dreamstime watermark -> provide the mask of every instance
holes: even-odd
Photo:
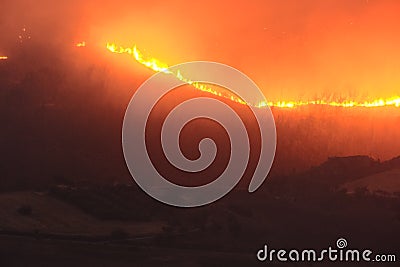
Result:
[[[396,254],[374,254],[372,250],[368,249],[346,249],[348,244],[346,239],[340,237],[336,242],[336,247],[329,246],[328,248],[320,250],[310,249],[305,249],[301,250],[295,249],[288,250],[282,249],[269,249],[267,245],[263,245],[265,246],[257,252],[257,260],[265,262],[271,262],[275,261],[282,262],[320,262],[325,261],[338,262],[396,262]]]
[[[209,138],[205,138],[198,144],[200,155],[199,159],[191,160],[184,156],[179,146],[181,131],[186,124],[193,120],[200,118],[205,118],[215,121],[224,128],[230,138],[230,159],[223,173],[215,180],[205,185],[193,187],[180,186],[167,180],[157,171],[149,157],[146,146],[146,126],[151,112],[159,100],[166,94],[177,87],[186,83],[170,73],[178,73],[190,78],[194,82],[214,84],[229,90],[242,99],[247,103],[257,103],[266,102],[265,97],[253,81],[241,72],[229,66],[217,62],[190,62],[170,67],[168,70],[155,74],[142,84],[132,98],[127,108],[124,119],[122,133],[124,157],[129,170],[136,183],[150,196],[166,204],[182,207],[194,207],[208,204],[221,198],[233,189],[243,176],[248,164],[250,152],[250,145],[247,130],[241,118],[230,106],[219,100],[209,97],[199,97],[185,101],[178,105],[169,113],[162,126],[161,141],[163,151],[170,164],[181,170],[188,172],[199,172],[209,167],[216,157],[217,149],[215,142]],[[261,145],[258,163],[248,189],[249,192],[253,192],[263,183],[269,172],[274,159],[276,144],[276,132],[274,119],[271,111],[268,106],[261,109],[249,106],[257,121],[261,139]]]

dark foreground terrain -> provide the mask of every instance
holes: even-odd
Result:
[[[311,248],[320,249],[335,245],[338,238],[346,238],[349,248],[368,248],[377,253],[395,254],[399,260],[400,237],[400,191],[398,187],[398,176],[389,175],[385,183],[388,190],[355,186],[354,181],[360,184],[369,177],[380,177],[399,169],[399,158],[380,163],[367,157],[332,158],[323,164],[299,175],[275,177],[270,177],[260,191],[250,194],[243,190],[236,190],[212,205],[193,209],[175,208],[156,202],[134,185],[99,186],[95,185],[59,185],[40,191],[3,192],[0,196],[1,215],[0,256],[1,266],[212,266],[251,266],[261,264],[256,257],[257,251],[265,244],[274,248]],[[299,266],[295,263],[284,264],[275,261],[268,266]],[[371,266],[397,266],[396,263],[371,263]],[[304,263],[300,266],[313,266]]]

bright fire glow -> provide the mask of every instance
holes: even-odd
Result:
[[[135,46],[132,48],[126,48],[113,44],[107,43],[107,49],[114,53],[122,54],[126,53],[134,57],[136,61],[145,66],[157,72],[162,72],[173,75],[179,80],[191,85],[197,89],[204,92],[210,93],[214,95],[230,99],[232,101],[242,104],[246,104],[246,102],[232,94],[222,93],[215,90],[203,84],[196,82],[192,81],[189,79],[183,76],[179,70],[175,74],[168,69],[168,65],[154,58],[149,58],[145,57],[141,51]]]
[[[7,60],[9,58],[6,56],[0,56],[0,60]]]
[[[162,72],[174,75],[175,77],[184,82],[191,85],[201,91],[211,93],[211,94],[229,99],[234,102],[246,105],[254,106],[260,108],[268,106],[273,107],[288,108],[292,108],[310,105],[328,106],[349,108],[350,107],[365,107],[369,108],[376,107],[382,107],[387,106],[400,107],[400,96],[393,97],[385,99],[373,99],[375,100],[361,102],[352,100],[332,101],[319,100],[301,101],[283,101],[273,102],[247,103],[240,98],[232,94],[224,93],[219,92],[211,88],[206,85],[194,82],[182,75],[179,70],[175,74],[168,69],[168,65],[155,58],[147,57],[135,46],[131,48],[125,48],[112,43],[107,43],[107,49],[114,53],[123,54],[127,54],[133,57],[138,62],[156,72]]]
[[[80,42],[76,44],[76,47],[86,47],[86,42],[84,41],[82,42]]]
[[[285,108],[291,108],[310,105],[322,105],[336,107],[343,107],[347,108],[354,107],[365,107],[369,108],[376,107],[382,107],[389,106],[400,107],[400,96],[393,97],[386,99],[379,99],[371,101],[366,101],[362,102],[349,100],[339,101],[326,101],[322,100],[304,101],[290,101],[268,102],[269,106],[273,106]],[[260,103],[259,107],[268,105],[264,102],[265,103]]]

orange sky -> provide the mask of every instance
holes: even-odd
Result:
[[[100,46],[109,41],[127,45],[136,44],[141,49],[171,65],[192,60],[210,60],[225,63],[235,67],[247,74],[260,86],[269,100],[289,99],[302,100],[318,97],[332,97],[348,96],[355,99],[386,97],[400,95],[400,1],[354,0],[297,1],[293,0],[275,1],[179,1],[82,1],[74,0],[62,4],[58,1],[42,0],[19,0],[3,4],[6,11],[0,19],[0,33],[4,38],[0,42],[1,54],[16,39],[21,28],[26,26],[35,41],[48,39],[61,42],[85,40],[88,45]]]

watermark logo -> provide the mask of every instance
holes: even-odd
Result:
[[[347,247],[347,240],[343,238],[339,238],[336,243],[336,245],[339,249],[343,249],[343,248]]]
[[[304,250],[294,249],[289,250],[283,249],[271,249],[266,245],[257,252],[257,260],[264,262],[275,262],[273,261],[282,262],[323,262],[321,261],[340,262],[396,262],[396,254],[376,254],[370,249],[355,249],[350,248],[346,249],[348,245],[347,240],[343,238],[339,238],[336,242],[336,248],[329,246],[328,248],[320,250],[312,249],[302,249]]]
[[[161,141],[163,151],[170,164],[181,170],[188,172],[199,172],[207,168],[213,162],[218,151],[215,142],[209,138],[202,139],[198,146],[201,156],[193,161],[184,156],[179,146],[180,133],[187,123],[198,118],[206,118],[214,121],[223,126],[229,137],[231,151],[229,162],[221,175],[216,179],[205,185],[190,187],[174,184],[163,177],[153,165],[146,147],[146,126],[151,112],[158,101],[166,94],[177,87],[189,83],[176,77],[190,77],[190,82],[213,84],[226,88],[236,95],[246,103],[266,103],[265,97],[253,81],[241,72],[229,66],[219,63],[202,61],[185,63],[171,67],[152,76],[142,84],[132,98],[127,108],[124,119],[122,132],[124,157],[129,170],[136,183],[150,196],[166,204],[181,207],[193,207],[205,205],[218,200],[232,190],[241,179],[245,171],[249,160],[250,148],[247,130],[239,115],[227,104],[215,98],[207,97],[199,97],[185,101],[178,105],[169,113],[162,126]],[[269,107],[257,108],[253,106],[249,106],[256,119],[261,137],[261,145],[259,158],[256,169],[249,185],[248,192],[254,192],[262,184],[269,172],[273,162],[276,146],[276,130],[273,116]]]

